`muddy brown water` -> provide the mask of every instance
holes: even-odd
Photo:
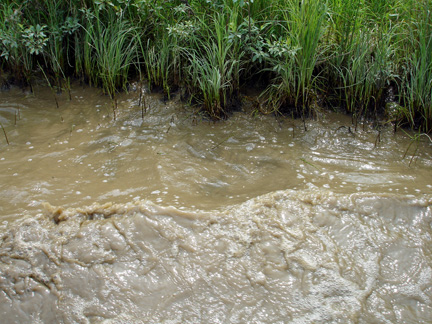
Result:
[[[15,88],[0,94],[0,122],[4,126],[10,145],[0,129],[0,314],[4,323],[432,323],[432,143],[425,135],[413,143],[414,133],[393,132],[391,126],[382,128],[379,134],[370,123],[354,131],[349,117],[328,113],[308,122],[306,132],[301,121],[275,116],[256,116],[250,103],[245,101],[245,112],[238,112],[226,121],[214,123],[194,114],[176,99],[164,103],[159,95],[145,93],[145,113],[138,105],[138,92],[119,95],[115,121],[111,102],[96,89],[74,86],[71,101],[61,94],[58,109],[48,88],[37,87],[34,96]]]

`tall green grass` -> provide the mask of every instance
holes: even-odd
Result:
[[[432,4],[429,2],[424,2],[417,7],[412,13],[411,20],[412,20],[406,35],[409,41],[408,46],[409,50],[405,59],[405,71],[402,86],[402,94],[403,102],[408,109],[408,113],[407,118],[412,126],[418,125],[418,120],[422,121],[421,128],[428,133],[432,128],[432,11]]]
[[[353,121],[357,125],[358,118],[368,114],[376,116],[385,104],[386,96],[386,91],[399,77],[399,63],[397,59],[398,36],[400,23],[391,21],[389,2],[376,0],[370,2],[370,7],[363,8],[363,0],[348,0],[344,2],[337,0],[332,3],[330,30],[328,37],[336,36],[331,44],[329,74],[328,79],[337,87],[334,95],[339,97],[337,104],[343,106],[353,117]]]
[[[141,51],[143,54],[143,59],[146,71],[147,71],[147,79],[150,89],[157,87],[162,88],[167,97],[170,98],[171,80],[174,63],[172,58],[173,46],[170,42],[168,35],[166,35],[159,43],[155,44],[148,39],[145,46],[141,46]]]
[[[320,88],[319,81],[319,73],[317,73],[317,66],[322,55],[324,46],[320,46],[320,41],[323,34],[326,10],[326,6],[324,2],[310,0],[294,1],[290,0],[279,7],[284,19],[282,23],[283,29],[282,35],[273,41],[272,45],[269,50],[271,54],[268,59],[268,64],[276,76],[267,91],[268,97],[268,104],[273,106],[274,110],[278,110],[283,106],[291,106],[304,117],[306,113],[311,113],[311,100]]]
[[[395,101],[393,107],[398,107],[398,123],[427,132],[432,131],[432,21],[430,0],[214,0],[155,0],[151,1],[131,0],[103,0],[99,1],[77,0],[5,0],[0,3],[0,66],[3,81],[6,73],[10,76],[7,81],[30,87],[35,75],[45,75],[49,83],[60,89],[67,87],[71,76],[100,87],[114,100],[117,92],[125,89],[131,79],[145,76],[151,89],[161,88],[168,99],[180,87],[192,104],[196,104],[212,118],[225,117],[241,100],[241,90],[252,86],[262,91],[261,102],[268,111],[304,117],[313,116],[324,107],[339,108],[352,115],[354,123],[366,118],[385,118],[389,101]]]
[[[239,45],[240,39],[231,36],[235,25],[230,23],[225,16],[219,13],[215,12],[209,26],[202,24],[201,28],[207,29],[205,38],[194,38],[195,50],[184,49],[185,54],[189,61],[188,70],[188,74],[190,77],[189,87],[192,89],[197,89],[196,98],[202,101],[203,106],[212,116],[221,117],[227,113],[227,105],[229,99],[239,87],[239,79],[241,67],[240,60],[243,54]]]
[[[114,99],[117,91],[121,88],[126,86],[128,79],[130,68],[134,65],[137,58],[137,41],[138,33],[135,27],[132,26],[130,22],[112,13],[103,21],[100,17],[96,9],[91,28],[86,29],[88,44],[88,52],[89,68],[94,69],[95,73],[92,72],[92,80],[97,84],[101,84],[104,89],[111,99]]]
[[[43,17],[40,18],[47,23],[47,30],[49,30],[48,40],[46,48],[44,50],[46,64],[54,76],[55,82],[60,90],[62,86],[62,78],[64,77],[65,61],[65,52],[63,46],[63,31],[65,20],[64,22],[65,17],[63,5],[65,1],[56,0],[46,1],[46,9],[40,13]]]

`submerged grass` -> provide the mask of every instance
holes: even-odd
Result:
[[[261,100],[267,111],[290,114],[303,117],[314,116],[322,106],[339,107],[352,115],[355,125],[364,118],[390,114],[385,107],[397,107],[397,125],[408,125],[428,134],[432,129],[432,7],[430,0],[296,0],[217,0],[213,1],[193,0],[146,1],[132,0],[108,0],[98,1],[76,0],[63,1],[57,0],[4,0],[0,5],[0,70],[14,76],[6,81],[31,87],[34,75],[43,71],[49,83],[58,90],[68,88],[69,78],[74,77],[102,88],[114,101],[117,92],[126,87],[131,78],[145,76],[152,89],[161,88],[168,99],[179,86],[184,97],[197,104],[213,118],[225,117],[238,105],[240,89],[252,86],[263,89]]]
[[[10,145],[7,135],[7,134],[2,124],[0,122],[0,127],[2,128],[4,135],[7,145]]]

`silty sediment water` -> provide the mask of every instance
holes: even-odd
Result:
[[[94,89],[75,87],[72,102],[60,96],[58,110],[49,90],[41,88],[33,95],[24,95],[19,89],[1,93],[0,116],[11,144],[0,139],[0,210],[2,218],[0,314],[9,323],[120,323],[245,323],[372,323],[428,322],[432,318],[431,223],[432,148],[426,137],[418,143],[402,132],[393,133],[390,126],[378,130],[368,124],[353,131],[349,118],[330,113],[308,122],[307,132],[300,121],[238,112],[225,122],[213,123],[194,115],[176,100],[164,103],[159,96],[146,94],[146,112],[138,104],[138,95],[133,92],[119,96],[119,108],[114,122],[111,102]]]

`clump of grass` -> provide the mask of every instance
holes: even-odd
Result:
[[[159,44],[153,44],[149,39],[144,47],[142,47],[143,59],[145,65],[145,69],[147,73],[147,79],[150,89],[157,87],[161,87],[169,100],[170,96],[171,78],[171,73],[173,65],[172,60],[172,49],[173,47],[169,40],[168,35],[166,35]]]
[[[330,63],[327,67],[328,79],[330,84],[334,84],[335,91],[333,93],[337,104],[345,108],[353,116],[353,122],[357,128],[358,119],[365,115],[376,116],[383,111],[386,104],[386,90],[399,79],[399,65],[397,49],[399,45],[398,35],[400,25],[398,21],[393,22],[390,15],[391,9],[388,3],[378,0],[370,3],[365,9],[360,0],[348,0],[344,2],[334,0],[332,4],[332,10],[328,36],[330,40]]]
[[[232,95],[235,88],[235,83],[238,79],[238,75],[240,67],[240,62],[233,56],[234,42],[230,42],[229,31],[226,27],[226,21],[224,16],[215,12],[212,22],[212,29],[208,30],[208,38],[205,39],[195,38],[195,45],[198,50],[192,51],[187,54],[189,61],[188,72],[190,76],[190,88],[199,90],[195,97],[201,101],[206,111],[213,117],[220,118],[226,114],[226,108],[228,101],[228,97]]]
[[[406,58],[405,73],[402,85],[402,89],[403,102],[408,109],[409,113],[407,117],[412,127],[420,126],[426,132],[432,131],[432,34],[432,4],[426,0],[413,12],[412,21],[408,30],[407,39],[409,39],[409,49],[411,49]]]
[[[118,89],[125,88],[128,78],[129,70],[135,63],[137,55],[137,40],[138,34],[136,28],[133,27],[130,22],[112,13],[107,16],[106,22],[102,21],[98,11],[95,11],[94,20],[91,28],[87,28],[86,31],[88,38],[89,46],[87,55],[91,56],[89,67],[94,67],[98,73],[93,76],[93,81],[101,85],[111,99],[114,99]]]
[[[328,37],[332,37],[331,43],[330,53],[332,53],[329,69],[329,79],[337,86],[335,95],[340,98],[340,103],[343,103],[347,111],[353,114],[353,119],[357,119],[356,117],[363,104],[365,88],[366,73],[368,68],[366,63],[368,59],[370,34],[366,31],[362,30],[362,25],[364,18],[361,8],[360,0],[350,0],[343,2],[344,1],[333,1]]]
[[[312,107],[311,103],[316,93],[320,88],[319,81],[319,73],[315,73],[320,59],[323,52],[323,47],[319,44],[325,28],[324,22],[327,8],[324,3],[318,1],[308,0],[299,1],[288,1],[283,5],[279,6],[284,18],[283,33],[278,39],[274,40],[268,51],[272,54],[268,59],[270,67],[276,76],[271,84],[267,89],[265,93],[268,99],[268,104],[272,106],[273,110],[277,111],[283,106],[290,106],[304,117],[311,112]]]

